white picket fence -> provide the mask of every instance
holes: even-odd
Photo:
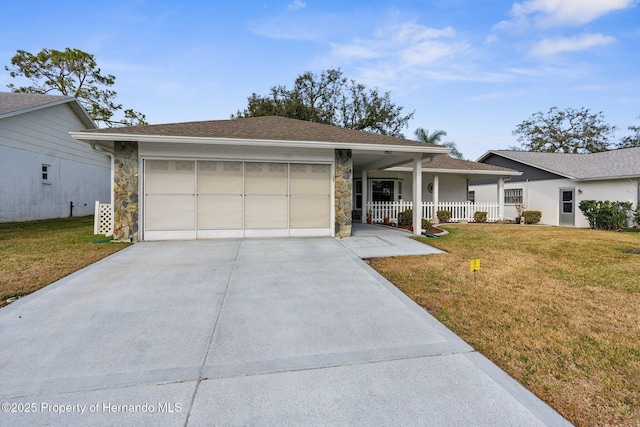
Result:
[[[439,202],[436,210],[433,202],[422,202],[422,218],[429,219],[435,218],[437,210],[447,210],[451,212],[451,222],[457,222],[462,220],[473,221],[475,212],[487,212],[487,221],[494,222],[499,220],[499,203],[452,202]],[[395,202],[368,202],[366,205],[366,210],[371,213],[371,218],[373,222],[383,222],[387,217],[391,223],[396,223],[398,219],[398,214],[408,209],[413,209],[413,202],[401,201]]]

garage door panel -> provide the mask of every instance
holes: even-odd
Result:
[[[195,176],[194,174],[195,166],[195,161],[162,160],[147,160],[145,163],[145,192],[148,194],[195,194]]]
[[[198,195],[198,230],[234,230],[243,228],[243,200],[242,195]]]
[[[250,195],[284,195],[288,194],[288,165],[283,163],[245,163],[245,194]]]
[[[174,230],[178,231],[191,230],[195,230],[195,203],[193,195],[147,195],[146,200],[146,230],[153,231],[170,231]]]
[[[288,228],[288,198],[286,195],[282,196],[253,196],[247,195],[245,199],[245,229],[284,229]]]
[[[290,228],[294,229],[309,228],[326,228],[330,226],[329,222],[330,214],[330,201],[329,197],[298,196],[298,197],[292,196],[290,202]]]
[[[198,163],[198,194],[234,194],[241,195],[243,191],[243,162],[200,161]]]
[[[330,195],[330,187],[331,181],[330,172],[331,170],[330,165],[314,164],[291,164],[291,177],[290,190],[292,195]]]

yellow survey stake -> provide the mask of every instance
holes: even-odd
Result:
[[[480,270],[480,259],[475,259],[470,261],[470,271],[472,272]]]

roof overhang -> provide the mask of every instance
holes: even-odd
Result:
[[[308,149],[344,149],[353,150],[354,170],[368,169],[385,169],[412,161],[417,155],[423,160],[435,155],[448,154],[451,150],[446,147],[437,147],[425,145],[374,144],[360,143],[316,141],[226,138],[218,137],[193,137],[162,135],[144,135],[112,133],[78,132],[70,132],[71,137],[101,148],[107,151],[113,152],[115,142],[132,142],[130,141],[153,143],[187,144],[204,145],[231,145],[237,147],[262,147]]]
[[[517,171],[506,171],[484,170],[455,169],[430,168],[426,164],[422,169],[423,174],[424,173],[443,174],[460,175],[479,177],[495,176],[495,177],[518,176],[522,175],[524,173]],[[394,167],[387,170],[395,171],[412,172],[414,168],[408,167]]]

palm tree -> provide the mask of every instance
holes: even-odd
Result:
[[[463,155],[457,148],[456,144],[452,141],[440,142],[442,138],[447,135],[447,132],[442,130],[436,130],[431,134],[429,134],[429,129],[419,128],[415,130],[415,135],[418,141],[425,143],[440,145],[452,149],[448,156],[459,159],[463,159]]]

